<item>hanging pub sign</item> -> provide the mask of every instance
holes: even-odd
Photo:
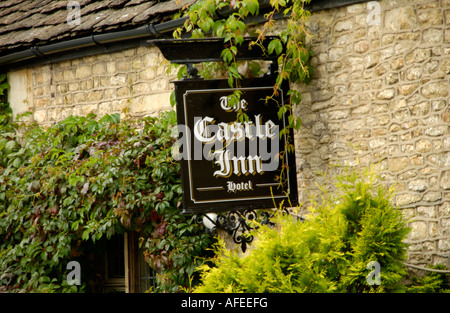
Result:
[[[179,139],[174,150],[174,157],[181,162],[181,169],[183,192],[183,213],[198,213],[267,208],[274,208],[283,200],[287,206],[298,204],[295,158],[294,153],[284,153],[286,144],[293,141],[293,132],[280,135],[280,131],[288,124],[288,113],[278,116],[279,105],[285,103],[287,88],[282,88],[275,93],[273,87],[275,82],[272,74],[263,77],[242,80],[239,89],[241,95],[237,103],[230,105],[230,97],[237,89],[230,88],[226,79],[205,80],[199,77],[189,78],[173,82],[175,87]],[[237,114],[241,110],[248,118],[239,120]]]
[[[235,90],[228,87],[227,80],[186,80],[174,82],[175,86],[179,129],[178,158],[181,162],[184,197],[184,212],[219,211],[225,209],[241,209],[274,207],[282,200],[297,203],[297,186],[295,176],[295,155],[282,153],[288,138],[287,134],[280,137],[280,130],[286,126],[287,116],[278,117],[278,104],[284,101],[285,93],[280,89],[277,98],[266,101],[266,97],[271,97],[274,91],[269,79],[250,79],[239,89],[242,93],[240,101],[231,108],[228,103],[229,97]],[[238,121],[237,112],[240,108],[247,115],[248,120]]]

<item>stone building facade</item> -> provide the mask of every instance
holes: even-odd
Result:
[[[416,263],[441,263],[449,265],[450,247],[450,7],[450,1],[377,1],[378,7],[370,2],[350,5],[345,7],[314,12],[311,17],[310,28],[314,37],[311,42],[314,58],[315,75],[310,85],[298,87],[303,91],[302,104],[295,109],[295,114],[302,117],[303,126],[296,136],[296,148],[299,188],[304,197],[319,179],[317,172],[325,172],[333,165],[373,165],[389,186],[396,184],[394,202],[411,221],[412,231],[407,241],[412,244],[408,255]]]
[[[337,166],[361,166],[374,165],[388,185],[396,184],[395,203],[411,221],[409,262],[419,264],[441,263],[450,266],[450,34],[450,0],[381,0],[372,2],[361,1],[336,7],[314,7],[309,25],[312,36],[310,42],[314,55],[313,62],[315,73],[310,85],[294,86],[303,92],[302,103],[293,111],[304,121],[295,138],[299,192],[300,198],[306,201],[310,190],[314,191],[316,183],[325,182],[321,172],[328,172],[331,176],[339,170]],[[8,70],[8,79],[11,86],[9,99],[15,114],[31,110],[35,121],[44,125],[49,125],[71,115],[119,113],[135,116],[155,115],[162,111],[171,109],[169,98],[174,77],[166,74],[168,63],[155,46],[141,45],[122,50],[69,58],[60,61],[14,67]],[[281,19],[276,27],[284,27]]]
[[[85,115],[92,113],[100,116],[105,114],[118,113],[127,114],[136,117],[152,114],[156,114],[162,110],[172,110],[169,99],[172,87],[170,81],[173,77],[166,75],[168,63],[156,47],[138,47],[106,54],[86,56],[51,64],[46,64],[22,69],[9,73],[9,81],[11,85],[10,97],[23,97],[22,102],[28,104],[22,106],[22,112],[32,109],[34,121],[44,125],[49,125],[72,115]],[[18,108],[14,113],[22,113]]]

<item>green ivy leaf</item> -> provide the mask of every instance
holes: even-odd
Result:
[[[245,8],[253,15],[258,15],[259,13],[259,2],[256,0],[248,0],[244,2]]]
[[[13,152],[12,151],[16,146],[17,145],[15,141],[13,140],[6,142],[5,149],[7,153]]]
[[[280,40],[276,38],[276,39],[271,40],[271,41],[268,46],[268,50],[269,54],[273,54],[274,51],[277,55],[279,55],[281,54],[283,50],[283,46]]]
[[[221,56],[224,61],[224,62],[228,63],[231,63],[233,59],[233,55],[232,51],[228,48],[224,49],[221,53]]]

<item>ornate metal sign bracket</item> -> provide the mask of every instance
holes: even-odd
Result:
[[[198,218],[197,221],[204,224],[208,231],[214,234],[219,229],[227,231],[235,243],[241,246],[241,250],[245,253],[247,246],[253,241],[254,237],[251,233],[250,235],[251,230],[256,229],[261,225],[267,225],[270,227],[274,227],[275,223],[271,220],[276,212],[263,211],[258,214],[255,210],[246,210],[244,211],[228,211],[225,215],[214,213],[209,213],[203,214],[203,217]],[[285,208],[281,212],[287,215],[291,213]],[[302,221],[305,220],[300,216],[296,217]]]

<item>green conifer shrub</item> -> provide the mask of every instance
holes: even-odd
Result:
[[[401,212],[389,203],[393,190],[387,190],[377,183],[373,172],[367,170],[360,173],[355,171],[346,173],[337,178],[336,183],[337,191],[333,194],[326,192],[319,198],[313,199],[306,221],[297,220],[290,215],[276,214],[276,227],[261,226],[255,232],[256,241],[246,255],[240,256],[234,252],[225,250],[223,244],[217,244],[212,265],[202,265],[201,270],[202,283],[194,290],[198,292],[387,292],[401,290],[401,281],[406,272],[403,262],[406,256],[406,246],[404,240],[409,230]],[[367,266],[377,261],[380,268],[380,285],[373,279],[373,268]]]
[[[424,275],[420,276],[417,274],[410,275],[409,281],[405,284],[406,288],[406,292],[411,293],[433,293],[437,292],[442,293],[450,293],[448,286],[447,280],[449,276],[448,271],[446,273],[442,272],[442,271],[446,271],[446,266],[439,264],[434,266],[427,266],[430,270]],[[433,271],[433,270],[437,270],[441,272]]]

